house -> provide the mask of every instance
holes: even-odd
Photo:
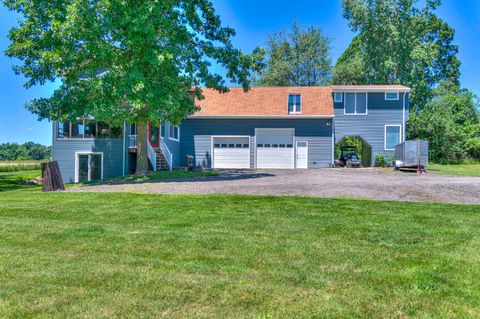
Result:
[[[405,124],[409,115],[409,88],[399,85],[376,85],[372,86],[274,87],[255,87],[246,93],[240,88],[231,88],[227,94],[210,89],[203,89],[204,100],[195,102],[202,108],[184,120],[179,127],[167,122],[150,126],[147,146],[150,163],[153,170],[180,168],[186,165],[186,155],[192,156],[194,165],[206,168],[273,169],[307,169],[331,167],[334,161],[334,144],[347,136],[356,136],[362,138],[364,166],[372,166],[376,153],[393,154],[395,146],[405,139]],[[92,119],[80,119],[75,122],[53,123],[53,159],[58,161],[65,182],[84,181],[125,175],[134,170],[136,158],[136,126],[125,123],[122,127],[112,127]]]

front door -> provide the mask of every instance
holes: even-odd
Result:
[[[296,167],[299,169],[307,169],[308,167],[308,142],[306,141],[297,141],[296,144]]]
[[[78,154],[77,161],[77,167],[76,182],[86,182],[94,180],[103,179],[102,168],[102,154],[96,153],[92,153],[90,154]]]

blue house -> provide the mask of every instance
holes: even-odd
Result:
[[[153,170],[184,168],[188,154],[192,157],[194,165],[205,168],[272,169],[310,169],[331,167],[334,161],[334,144],[347,136],[355,136],[361,139],[363,146],[363,166],[372,166],[376,153],[393,154],[395,146],[405,139],[405,124],[409,115],[409,88],[398,85],[377,85],[373,86],[275,87],[256,87],[245,93],[241,88],[231,88],[229,92],[223,94],[211,89],[203,89],[204,100],[195,102],[201,109],[186,119],[178,127],[168,123],[150,124],[147,143],[150,165]],[[136,125],[126,123],[121,127],[112,127],[92,119],[80,119],[74,122],[53,123],[53,157],[58,163],[65,182],[75,182],[121,176],[134,171],[136,159]]]

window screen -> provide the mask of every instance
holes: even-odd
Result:
[[[291,94],[290,96],[289,94],[288,105],[288,109],[289,113],[300,113],[301,111],[301,97],[302,96],[298,95]]]
[[[366,93],[357,93],[356,96],[356,113],[359,114],[364,114],[367,112],[367,108]]]
[[[355,114],[355,94],[353,93],[349,93],[345,94],[345,114]]]

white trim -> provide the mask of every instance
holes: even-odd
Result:
[[[168,126],[169,130],[168,135],[169,139],[174,141],[179,142],[180,140],[180,126],[172,125],[170,122],[169,124],[169,128]],[[178,128],[178,138],[175,138],[171,136],[171,131],[172,127],[174,127]],[[161,132],[159,132],[160,134],[158,135],[161,135]],[[161,127],[160,128],[161,130]]]
[[[307,163],[307,167],[303,168],[299,168],[302,169],[308,169],[309,157],[309,142],[306,140],[299,140],[295,139],[295,153],[294,157],[295,161],[294,165],[295,169],[299,169],[297,163],[297,155],[298,143],[306,143],[307,153],[306,152],[307,160],[306,158]]]
[[[128,156],[126,152],[126,130],[127,124],[128,123],[124,122],[123,129],[123,152],[122,169],[122,176],[124,176],[127,174],[125,173],[126,171],[125,165],[126,161],[126,156]],[[98,129],[97,127],[97,131],[98,133]],[[102,157],[103,159],[103,156]],[[103,170],[102,171],[103,173]]]
[[[355,93],[350,93],[348,94],[353,94],[355,95],[354,102],[355,100],[355,104],[354,109],[355,107],[355,112],[353,113],[346,113],[346,95],[343,100],[344,108],[344,115],[356,115],[354,116],[361,115],[368,115],[368,92],[353,92]],[[365,113],[357,113],[357,94],[365,94],[366,102],[366,108]]]
[[[334,118],[334,115],[298,115],[292,114],[290,115],[233,115],[191,115],[187,117],[190,119],[329,119]]]
[[[290,114],[302,114],[302,95],[299,93],[290,93],[288,94],[287,107],[287,112]],[[297,106],[298,105],[294,104],[294,111],[290,112],[289,107],[289,100],[290,96],[299,96],[300,98],[300,102],[298,106],[299,106],[300,111],[297,111]]]
[[[399,130],[400,137],[399,135],[399,143],[403,142],[402,141],[402,125],[398,124],[388,124],[384,125],[384,150],[395,150],[395,148],[391,149],[388,149],[386,143],[387,131],[387,127],[397,127],[401,128]]]
[[[334,157],[335,157],[334,153],[335,147],[335,130],[334,121],[333,119],[331,124],[332,128],[332,138],[331,155],[331,165],[333,166],[335,162]]]
[[[295,132],[295,128],[263,128],[259,127],[261,128],[255,128],[254,131],[255,143],[254,147],[255,151],[254,150],[255,155],[254,160],[255,165],[254,168],[257,168],[257,130],[288,130],[293,131],[293,136],[292,134],[293,139],[292,141],[293,155],[292,153],[293,159],[293,169],[295,169],[296,165],[296,144],[295,146],[296,139]]]
[[[397,101],[400,99],[399,95],[401,94],[398,92],[385,92],[384,96],[386,101]],[[389,98],[388,99],[387,94],[396,94],[396,98]]]
[[[210,151],[211,157],[211,168],[215,168],[214,163],[214,138],[246,138],[248,137],[249,160],[249,168],[251,168],[251,138],[253,138],[249,135],[212,135],[211,137],[210,135],[211,153]]]
[[[343,101],[343,94],[344,96],[343,92],[334,92],[334,102],[337,103],[342,103]],[[340,94],[340,98],[338,101],[337,98],[337,94]]]
[[[95,152],[81,151],[77,151],[79,152],[75,152],[75,172],[74,170],[75,176],[75,183],[79,183],[79,171],[78,173],[79,165],[79,155],[101,155],[101,179],[105,178],[104,177],[104,153],[102,152]],[[88,178],[90,181],[90,170],[89,173],[89,178]],[[89,171],[90,169],[90,162],[89,164]]]
[[[412,89],[408,88],[379,88],[375,88],[361,87],[357,88],[345,87],[338,87],[336,88],[332,88],[332,92],[356,93],[357,92],[361,93],[362,92],[373,92],[377,93],[390,92],[394,93],[399,92],[403,92],[410,93]]]
[[[402,142],[406,141],[405,140],[406,132],[406,113],[405,115],[406,109],[406,94],[408,93],[403,93],[403,107],[402,118],[403,122],[402,133],[403,138]]]

